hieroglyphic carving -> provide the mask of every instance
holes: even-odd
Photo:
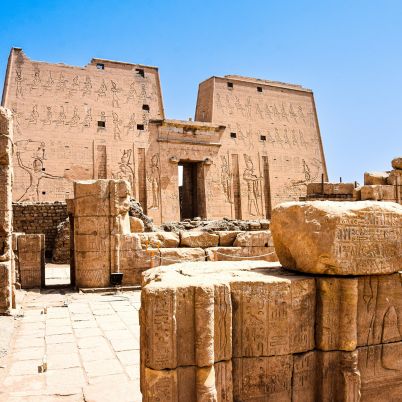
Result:
[[[75,127],[78,126],[80,118],[79,114],[78,113],[78,108],[76,107],[74,107],[73,115],[69,121],[65,123],[71,127]]]
[[[151,159],[151,164],[149,169],[149,173],[147,177],[148,181],[151,183],[152,199],[152,204],[147,208],[152,209],[159,209],[160,203],[160,159],[159,154],[154,154]]]
[[[56,90],[61,91],[59,92],[64,92],[67,87],[67,83],[68,81],[64,76],[62,72],[61,72],[58,79],[56,86]]]
[[[117,87],[117,83],[112,80],[111,81],[111,86],[110,90],[112,93],[112,107],[119,107],[119,99],[118,94],[121,90],[121,89]]]
[[[260,189],[260,185],[263,178],[260,173],[258,176],[255,174],[255,170],[254,165],[250,156],[244,154],[244,158],[246,166],[243,172],[243,180],[246,181],[247,185],[248,209],[248,213],[253,216],[259,216],[260,214],[259,199],[261,195]]]
[[[29,123],[33,124],[37,124],[39,116],[38,107],[36,104],[34,104],[30,115],[28,119],[27,119]]]
[[[229,203],[233,203],[232,196],[232,179],[233,175],[230,170],[228,159],[226,156],[222,155],[221,158],[221,183],[223,190],[225,198],[225,201]]]
[[[101,84],[98,90],[96,91],[97,95],[97,100],[104,98],[107,96],[107,87],[104,79],[103,79]]]
[[[52,123],[52,110],[51,106],[47,106],[46,109],[46,115],[45,119],[42,120],[42,123],[45,125],[51,125]]]
[[[85,115],[83,122],[83,126],[89,128],[91,126],[92,118],[92,112],[91,108],[88,108]]]
[[[112,177],[116,179],[122,179],[126,180],[130,183],[132,190],[134,187],[134,180],[135,176],[134,171],[134,164],[132,160],[131,161],[132,153],[132,149],[123,150],[121,158],[119,164],[118,162],[119,169],[118,171],[112,172]]]
[[[136,120],[135,113],[132,113],[130,117],[130,119],[128,123],[125,127],[127,128],[127,135],[128,135],[130,131],[135,131],[136,129]]]
[[[83,89],[82,96],[87,96],[91,95],[92,91],[92,85],[91,78],[88,76],[86,76],[83,86]]]
[[[65,125],[66,123],[66,118],[67,118],[64,110],[64,106],[60,106],[60,108],[57,120],[55,121],[57,126]]]
[[[126,99],[126,103],[129,103],[131,101],[135,100],[135,99],[137,96],[137,94],[135,86],[135,82],[134,81],[130,83],[129,90]]]
[[[28,201],[39,201],[39,186],[43,178],[44,179],[63,179],[63,177],[50,174],[46,172],[43,166],[43,163],[45,159],[45,143],[31,140],[19,140],[15,144],[17,150],[16,153],[18,166],[26,172],[29,176],[29,181],[30,183],[22,195],[18,200],[19,202]],[[29,160],[32,159],[31,165],[23,161],[23,157]]]
[[[119,118],[118,114],[114,112],[112,112],[113,125],[113,129],[114,139],[122,140],[121,139],[121,135],[120,125],[122,122]]]
[[[23,98],[23,94],[22,83],[23,83],[22,70],[20,66],[21,65],[17,65],[16,72],[15,80],[16,90],[16,98]]]

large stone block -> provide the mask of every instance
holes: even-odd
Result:
[[[174,279],[173,283],[165,282],[162,286],[152,282],[143,288],[141,296],[141,358],[145,367],[157,370],[172,369],[182,366],[193,366],[203,367],[212,365],[216,362],[230,359],[232,351],[231,332],[231,325],[232,307],[229,288],[227,284],[206,284],[200,281],[198,285],[184,280],[179,285]]]
[[[206,258],[204,249],[200,248],[160,248],[160,265],[169,265],[178,263],[182,262],[197,261],[205,261],[205,257]]]
[[[402,170],[402,157],[397,157],[392,160],[391,164],[394,170],[395,169]]]
[[[11,307],[12,301],[12,288],[11,265],[11,261],[6,262],[1,262],[0,265],[0,314],[8,313]]]
[[[240,232],[241,231],[216,231],[218,232],[214,232],[219,235],[219,246],[227,247],[229,246],[233,246],[233,242],[234,242],[237,236]]]
[[[390,201],[392,202],[396,200],[395,186],[389,185],[366,185],[361,187],[360,192],[362,201],[366,200],[381,201]]]
[[[273,246],[272,236],[270,230],[265,230],[267,231],[262,231],[242,232],[238,234],[233,244],[234,247],[264,247]]]
[[[86,288],[107,287],[110,283],[110,253],[106,249],[104,253],[97,252],[81,251],[75,250],[76,285],[79,287]]]
[[[12,165],[13,145],[13,119],[11,111],[0,106],[0,165]]]
[[[329,277],[322,277],[316,278],[317,284],[316,346],[318,348],[324,350],[353,350],[358,346],[374,345],[402,341],[402,272],[389,275],[363,276],[349,278]]]
[[[143,402],[195,402],[202,401],[233,402],[232,369],[231,361],[226,362],[219,362],[210,367],[200,368],[194,366],[186,367],[181,367],[171,370],[154,370],[146,368],[144,372],[143,389]]]
[[[143,248],[149,247],[158,248],[174,248],[179,247],[180,239],[179,235],[173,232],[150,232],[146,233],[143,233],[139,235],[141,242]]]
[[[281,270],[269,270],[266,275],[242,275],[237,279],[233,278],[230,283],[233,307],[233,357],[253,357],[281,355],[304,352],[314,349],[315,343],[314,337],[316,296],[316,288],[314,279],[297,275],[287,274]]]
[[[194,248],[198,247],[205,248],[210,247],[214,247],[218,246],[219,242],[219,235],[205,232],[188,231],[190,232],[181,232],[181,247],[189,247]]]
[[[208,261],[234,261],[251,260],[278,261],[278,258],[275,252],[274,247],[212,247],[206,249],[206,256]]]
[[[367,185],[387,185],[387,180],[389,176],[389,172],[365,172],[364,175],[364,184]]]
[[[282,266],[302,272],[317,273],[331,275],[364,275],[392,273],[402,269],[402,206],[394,203],[384,202],[343,202],[315,201],[317,202],[284,203],[273,210],[271,226],[276,251]]]
[[[41,288],[42,274],[44,272],[45,264],[45,236],[38,234],[26,234],[18,237],[18,262],[21,286],[23,289],[32,288]]]
[[[388,184],[392,185],[396,186],[395,185],[399,186],[402,185],[402,170],[398,169],[397,169],[390,171],[389,176],[387,180]]]
[[[74,214],[78,217],[91,217],[110,216],[109,189],[109,180],[86,180],[82,181],[74,181]]]
[[[144,232],[144,222],[140,219],[136,217],[131,216],[129,217],[130,223],[130,229],[132,233],[140,233]]]

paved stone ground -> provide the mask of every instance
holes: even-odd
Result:
[[[140,292],[124,292],[112,295],[71,293],[60,291],[48,291],[41,293],[37,291],[28,291],[25,296],[22,305],[23,316],[14,318],[15,329],[4,368],[0,373],[0,401],[20,402],[83,401],[141,402],[141,395],[139,387],[139,327],[138,312],[140,305]],[[47,372],[38,373],[38,368],[43,362],[45,354],[47,358]],[[0,328],[4,322],[5,317],[0,317]],[[43,314],[45,307],[48,313]]]

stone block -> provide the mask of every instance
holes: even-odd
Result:
[[[74,219],[74,231],[75,235],[89,235],[99,237],[105,240],[109,235],[110,230],[109,227],[109,217],[103,216],[98,217],[94,216],[87,217],[76,216]]]
[[[120,254],[120,268],[123,272],[125,270],[146,269],[156,267],[160,265],[160,253],[158,249],[154,249],[144,250],[138,249],[136,250],[122,250]]]
[[[194,248],[198,247],[205,248],[210,247],[214,247],[218,246],[219,242],[219,235],[205,232],[188,231],[190,232],[181,232],[180,237],[181,237],[181,241],[180,245],[183,247],[189,247]]]
[[[388,172],[365,172],[364,175],[364,184],[367,185],[386,185],[389,174]]]
[[[231,281],[231,292],[233,307],[233,357],[253,357],[281,355],[304,352],[314,349],[315,343],[314,337],[316,296],[315,279],[296,275],[289,274],[282,270],[271,270],[268,275],[251,276],[250,278],[240,276],[238,282],[235,277]]]
[[[307,183],[307,195],[311,195],[320,194],[329,196],[338,195],[349,195],[353,194],[354,183],[330,183],[326,182],[322,183],[319,182],[315,183]]]
[[[23,235],[26,233],[17,232],[13,232],[12,235],[12,247],[13,251],[17,251],[18,247],[18,237]]]
[[[271,226],[276,252],[282,265],[295,271],[332,275],[364,275],[394,273],[402,269],[402,206],[394,203],[366,201],[358,202],[346,202],[312,201],[314,202],[287,203],[281,204],[273,210]]]
[[[139,235],[141,242],[143,248],[149,247],[158,248],[174,248],[179,247],[180,239],[179,235],[173,232],[150,232],[146,233],[143,233]]]
[[[212,247],[206,249],[206,259],[209,261],[233,261],[252,260],[279,261],[275,251],[274,247]]]
[[[143,287],[141,295],[141,360],[144,367],[156,370],[174,369],[180,366],[196,366],[201,367],[210,366],[221,360],[230,360],[232,351],[231,332],[232,305],[229,286],[223,283],[211,284],[183,279],[178,285],[176,276],[171,282],[165,281],[163,285],[152,282]]]
[[[130,200],[131,188],[129,182],[122,180],[109,180],[109,197],[110,205],[111,227],[111,234],[127,234],[131,233],[130,226],[130,221],[128,212],[130,208]]]
[[[387,180],[388,184],[396,186],[402,185],[402,170],[396,169],[391,171],[390,170],[389,176]]]
[[[402,157],[397,157],[392,160],[391,164],[393,168],[394,169],[398,170],[402,170]]]
[[[106,287],[110,285],[110,255],[107,248],[104,253],[99,252],[79,251],[75,250],[76,283],[77,287],[87,288]]]
[[[138,234],[132,233],[133,234],[125,235],[118,235],[120,240],[119,249],[122,251],[137,251],[142,249],[141,242],[140,238]]]
[[[232,362],[233,368],[233,397],[234,401],[250,402],[255,401],[276,401],[280,402],[291,401],[292,393],[293,355],[285,355],[279,356],[247,358],[234,358]]]
[[[78,217],[91,217],[110,216],[109,191],[109,180],[86,180],[82,181],[74,181],[74,214]]]
[[[233,244],[234,247],[264,247],[273,246],[272,236],[269,230],[264,231],[242,232],[238,234]]]
[[[169,265],[182,262],[193,261],[205,261],[205,257],[206,258],[204,249],[200,248],[160,248],[160,265]]]
[[[216,234],[219,235],[219,246],[227,247],[229,246],[233,246],[233,242],[234,242],[237,236],[240,232],[241,231],[217,231]]]
[[[231,361],[217,363],[212,367],[198,368],[194,366],[186,367],[179,367],[173,370],[153,370],[145,367],[143,385],[143,402],[156,402],[160,401],[171,402],[191,402],[204,401],[233,402],[232,367]]]
[[[13,145],[13,117],[11,111],[2,107],[0,109],[0,165],[12,165]]]
[[[363,276],[350,278],[328,277],[316,277],[317,287],[316,348],[323,350],[353,350],[357,347],[398,342],[402,340],[402,272],[389,275]]]
[[[11,262],[10,261],[6,262],[0,262],[0,314],[8,313],[12,303],[12,289],[11,266]]]
[[[130,229],[132,233],[140,233],[144,232],[144,224],[142,220],[138,218],[131,216],[129,217],[130,223]]]
[[[45,262],[45,240],[44,235],[34,234],[25,234],[18,237],[18,263],[21,287],[25,289],[32,288],[40,288],[41,286],[42,272],[44,272]]]
[[[391,185],[365,185],[361,187],[361,201],[367,200],[380,201],[395,201],[396,196],[395,191],[395,186]]]

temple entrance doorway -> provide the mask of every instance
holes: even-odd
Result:
[[[205,188],[204,169],[203,162],[180,161],[178,167],[180,208],[180,220],[196,218],[197,217],[206,218]]]

